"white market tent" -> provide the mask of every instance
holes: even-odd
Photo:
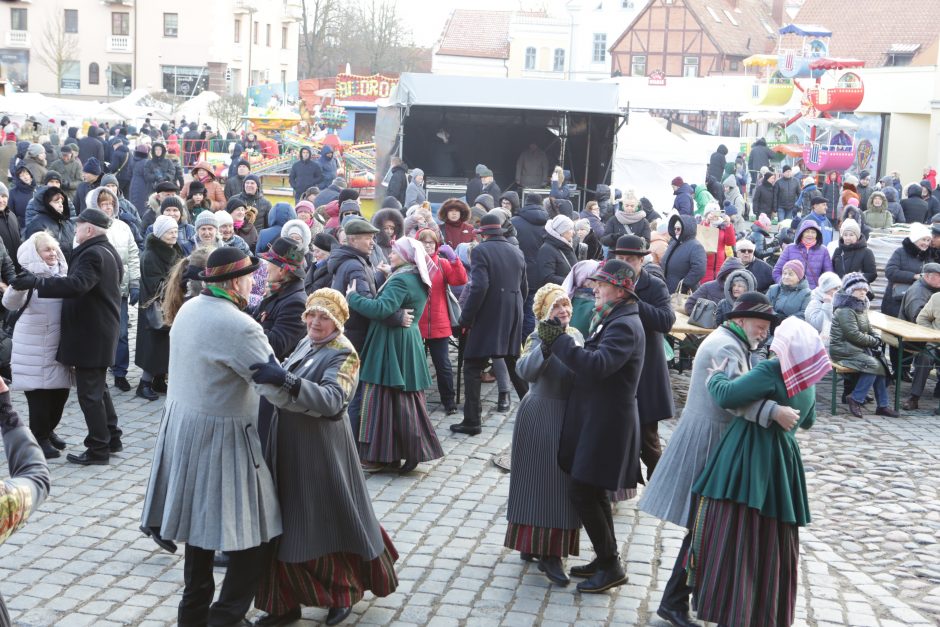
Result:
[[[31,116],[41,123],[46,123],[50,120],[60,121],[65,120],[70,124],[75,124],[86,118],[92,117],[102,107],[98,101],[79,100],[49,97],[39,93],[27,92],[17,92],[0,97],[0,112],[7,114],[16,121],[21,123]]]

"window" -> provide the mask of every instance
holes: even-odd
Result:
[[[60,78],[60,91],[63,93],[80,93],[80,61],[63,61],[62,68],[62,72]]]
[[[723,9],[723,12],[726,17],[730,23],[731,23],[735,26],[738,26],[739,24],[733,16],[727,9]]]
[[[112,15],[112,36],[129,36],[129,28],[130,22],[129,17],[129,13],[125,12],[114,12]]]
[[[560,48],[554,49],[553,66],[553,71],[558,72],[564,71],[565,59],[565,50]]]
[[[698,76],[699,58],[692,56],[683,57],[683,76],[688,77],[694,77]]]
[[[28,30],[27,25],[27,9],[23,8],[11,8],[11,30],[18,31],[23,31]]]
[[[631,61],[631,76],[647,76],[647,59],[646,55],[633,55]]]
[[[536,57],[536,49],[533,47],[527,47],[525,53],[525,70],[531,70],[535,69]]]
[[[253,26],[253,41],[254,45],[259,43],[259,23],[254,21]]]
[[[100,75],[99,64],[95,62],[89,63],[88,74],[88,83],[91,85],[98,85],[100,81],[99,76]]]
[[[240,43],[241,19],[236,18],[234,21],[234,43]]]
[[[593,36],[593,47],[592,62],[598,63],[602,63],[606,61],[606,45],[607,35],[604,33],[595,33]]]
[[[738,71],[739,69],[739,63],[737,59],[732,59],[729,63],[729,70],[732,71]]]
[[[126,95],[130,93],[132,88],[132,73],[131,64],[127,63],[111,63],[106,71],[109,78],[109,95]]]
[[[271,26],[270,24],[266,24],[266,46],[269,47],[271,46]]]
[[[161,66],[163,87],[169,94],[181,96],[188,98],[197,95],[208,88],[208,79],[209,73],[207,67],[173,66]]]
[[[163,19],[164,37],[169,37],[173,38],[178,37],[178,13],[163,13]]]
[[[281,49],[288,49],[288,27],[283,25],[281,36],[282,41],[281,42]]]
[[[65,21],[64,19],[65,33],[74,34],[78,33],[78,10],[72,9],[65,9],[64,13]]]

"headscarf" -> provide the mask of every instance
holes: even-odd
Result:
[[[570,243],[561,235],[565,232],[574,230],[574,224],[572,220],[565,215],[559,214],[552,218],[546,223],[544,228],[548,234],[563,243],[570,246]]]
[[[429,272],[427,255],[421,242],[411,237],[404,237],[396,240],[391,244],[394,251],[406,261],[406,263],[414,265],[417,270],[422,282],[430,289],[432,284]]]
[[[596,260],[584,260],[576,263],[572,268],[562,283],[562,287],[567,293],[570,299],[573,297],[577,289],[583,286],[584,282],[596,272],[600,262]]]
[[[820,381],[829,373],[831,366],[826,348],[817,331],[808,323],[790,315],[776,328],[770,348],[780,360],[782,373],[788,397],[792,397]]]

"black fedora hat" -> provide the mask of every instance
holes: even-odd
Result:
[[[766,295],[756,291],[750,291],[744,293],[737,299],[731,312],[726,315],[727,319],[740,318],[756,318],[766,320],[772,322],[777,322],[777,315],[772,306],[770,301]]]
[[[617,240],[616,245],[613,251],[614,254],[627,255],[644,256],[650,253],[645,239],[639,236],[630,234],[621,236]]]
[[[204,271],[199,274],[199,278],[205,282],[221,282],[253,273],[258,267],[260,262],[256,257],[250,256],[234,247],[225,246],[215,250],[210,254]]]

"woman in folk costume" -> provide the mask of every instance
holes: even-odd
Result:
[[[795,428],[810,429],[815,421],[815,384],[824,378],[831,368],[827,351],[817,332],[806,322],[790,316],[776,330],[770,349],[776,357],[762,362],[747,373],[731,381],[723,371],[725,364],[716,364],[707,389],[718,405],[728,409],[742,407],[759,400],[772,400],[798,411],[799,417],[787,421],[787,427],[774,422],[765,427],[738,417],[732,422],[693,488],[694,493],[700,495],[689,562],[689,571],[699,619],[731,627],[767,627],[792,625],[798,584],[799,528],[811,522],[804,473]]]
[[[349,616],[352,607],[368,590],[382,598],[394,592],[398,582],[393,568],[399,554],[375,517],[345,410],[358,381],[359,357],[342,331],[350,311],[341,293],[325,287],[308,296],[303,317],[308,332],[282,366],[273,359],[252,365],[254,382],[264,384],[263,395],[277,407],[270,426],[271,431],[265,456],[277,486],[284,528],[263,576],[254,605],[269,614],[254,624],[259,625],[281,625],[301,619],[301,605],[329,608],[326,625],[336,625]]]
[[[355,280],[351,282],[346,295],[351,309],[372,320],[366,338],[363,352],[365,356],[360,375],[363,387],[359,440],[361,458],[367,471],[373,472],[404,461],[399,470],[404,473],[414,470],[417,464],[443,457],[443,452],[427,411],[424,392],[431,384],[422,337],[417,324],[407,327],[389,327],[380,322],[399,309],[413,309],[414,319],[421,319],[432,283],[424,246],[414,238],[406,237],[395,241],[392,246],[389,262],[393,270],[374,298],[367,298],[356,292]]]
[[[570,500],[570,477],[559,468],[557,460],[558,446],[572,380],[569,371],[559,359],[546,351],[536,331],[528,338],[523,354],[516,364],[517,374],[532,385],[518,407],[513,431],[512,458],[507,516],[509,522],[503,546],[519,551],[522,559],[527,561],[538,560],[540,568],[552,582],[561,585],[571,583],[561,561],[570,554],[579,555],[580,520]],[[572,306],[569,296],[561,286],[550,282],[539,289],[534,298],[533,310],[538,320],[558,319],[579,346],[583,346],[583,336],[578,329],[570,325]]]

